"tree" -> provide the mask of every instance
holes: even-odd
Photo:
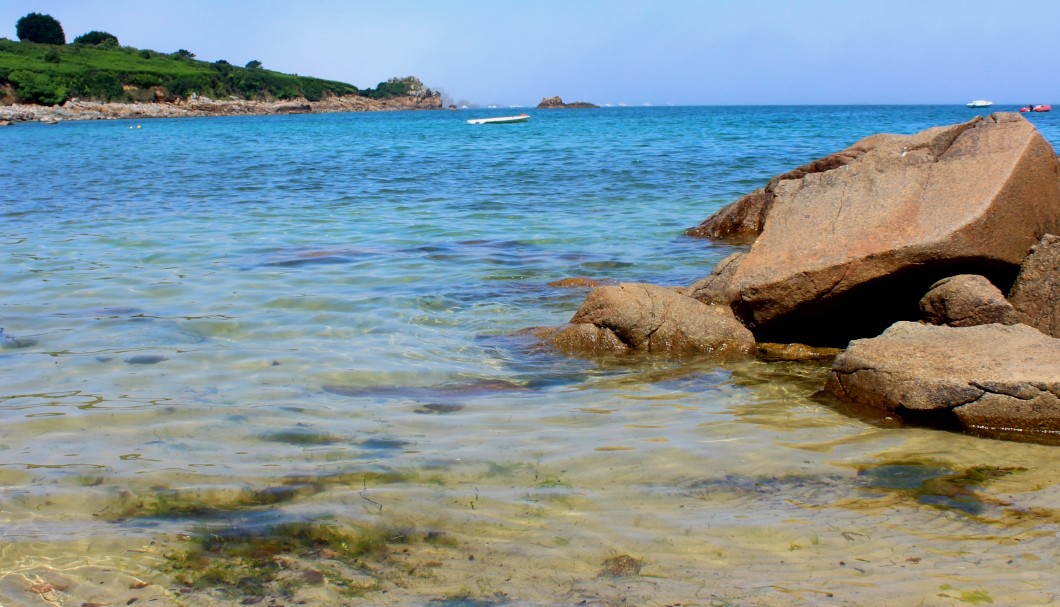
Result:
[[[250,60],[245,66],[246,69],[258,69],[262,68],[262,62],[255,60]]]
[[[110,42],[109,46],[115,47],[119,45],[117,37],[107,32],[99,31],[91,31],[73,39],[73,44],[96,45],[100,45]]]
[[[66,41],[64,32],[60,23],[49,15],[37,13],[29,13],[16,22],[16,32],[19,39],[24,41],[47,44],[64,45]]]
[[[185,49],[180,49],[174,53],[177,57],[188,59],[194,59],[196,55],[193,53]]]

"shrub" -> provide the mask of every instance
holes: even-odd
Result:
[[[62,104],[69,96],[69,88],[46,75],[24,70],[15,70],[8,75],[8,81],[14,86],[16,95],[20,100],[32,103],[47,105]]]
[[[50,63],[57,64],[61,62],[60,54],[54,49],[48,49],[45,53],[43,57],[43,61]]]
[[[127,82],[139,88],[144,89],[164,84],[161,78],[158,74],[150,73],[137,73],[130,76],[126,79]]]
[[[258,69],[262,68],[262,62],[257,60],[251,60],[244,66],[248,69]]]
[[[99,31],[91,31],[73,39],[73,44],[79,44],[96,46],[108,43],[114,47],[119,45],[117,37],[107,32]]]
[[[112,101],[124,98],[124,90],[120,79],[113,73],[94,70],[89,70],[75,79],[73,83],[73,89],[76,96],[107,101]]]
[[[180,49],[173,54],[175,57],[187,59],[194,59],[196,55],[193,53],[185,49]]]
[[[19,39],[25,41],[46,44],[64,45],[66,42],[64,33],[61,24],[51,16],[34,12],[20,18],[16,24],[16,32]]]

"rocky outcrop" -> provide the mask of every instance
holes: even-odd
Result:
[[[312,102],[305,99],[295,99],[280,101],[252,101],[236,99],[216,100],[194,95],[186,99],[139,103],[111,103],[71,100],[59,106],[20,105],[0,106],[0,120],[15,122],[162,118],[237,115],[260,115],[302,113],[321,113],[432,109],[442,109],[441,94],[427,95],[414,95],[381,100],[357,96],[331,97]]]
[[[1060,231],[1060,165],[1053,150],[1030,123],[1017,114],[996,114],[953,126],[933,128],[910,137],[884,140],[869,152],[839,168],[779,182],[765,228],[732,274],[730,288],[739,294],[731,306],[760,341],[793,342],[841,346],[853,338],[876,335],[897,320],[913,320],[919,317],[918,302],[931,285],[944,277],[965,273],[982,274],[1003,290],[1010,288],[1028,248],[1046,232]]]
[[[542,101],[537,105],[537,109],[575,109],[598,108],[599,106],[588,102],[580,101],[569,103],[564,103],[562,99],[558,96],[553,96],[555,97],[542,98]]]
[[[1005,298],[1004,294],[985,277],[977,275],[958,275],[941,280],[932,285],[919,304],[925,323],[961,327],[997,323],[1008,325],[1018,324],[1020,321],[1014,308]]]
[[[1020,272],[1009,295],[1009,300],[1016,310],[1021,321],[1055,338],[1060,338],[1060,237],[1048,233],[1033,247],[1021,266]]]
[[[753,237],[761,233],[776,196],[776,187],[784,181],[801,179],[807,175],[830,171],[846,165],[887,141],[892,141],[907,138],[901,135],[877,134],[863,138],[848,148],[813,161],[786,173],[773,177],[765,187],[756,190],[721,209],[698,226],[687,230],[686,234],[695,237],[712,238]]]
[[[640,283],[627,283],[614,286],[599,287],[592,291],[566,327],[561,327],[548,337],[554,346],[566,351],[583,352],[594,354],[632,350],[675,355],[708,355],[718,360],[729,360],[749,357],[754,351],[755,342],[750,332],[737,321],[726,307],[706,305],[671,289]]]
[[[734,223],[763,227],[748,252],[727,256],[706,278],[682,290],[626,283],[593,290],[568,325],[546,332],[553,346],[575,353],[617,353],[634,351],[713,355],[723,360],[754,354],[763,361],[803,361],[835,358],[824,394],[914,421],[1026,439],[1060,442],[1060,340],[1054,337],[1060,322],[1060,238],[1046,234],[1060,232],[1060,163],[1049,143],[1019,114],[998,114],[912,135],[869,138],[847,150],[773,179],[754,204],[763,212]],[[743,333],[733,318],[739,319],[754,335]],[[845,351],[821,346],[848,346]]]
[[[1007,326],[996,324],[957,328],[899,322],[876,338],[857,340],[835,359],[824,392],[838,398],[897,414],[908,419],[979,432],[1038,440],[1060,437],[1060,341],[1025,325]]]

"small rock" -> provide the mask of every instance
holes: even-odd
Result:
[[[606,559],[603,563],[603,567],[597,576],[602,577],[629,577],[639,575],[644,563],[640,560],[634,558],[628,555],[620,555]]]
[[[1002,292],[984,276],[965,274],[946,278],[934,283],[919,304],[925,322],[929,324],[963,327],[995,323],[1011,325],[1020,323],[1015,309],[1005,298]]]

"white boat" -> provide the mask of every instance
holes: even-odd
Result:
[[[529,115],[524,113],[516,116],[511,116],[473,119],[467,120],[467,124],[505,124],[526,122],[530,119]]]
[[[967,104],[967,107],[972,108],[977,108],[990,107],[993,105],[993,101],[984,100],[973,100]]]

